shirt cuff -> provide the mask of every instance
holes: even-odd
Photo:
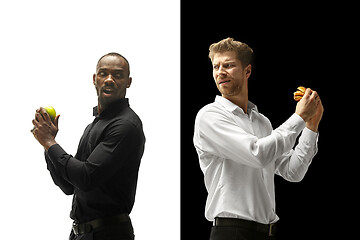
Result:
[[[316,146],[317,144],[319,133],[315,132],[311,130],[306,127],[303,130],[303,131],[299,140],[311,146],[315,145]]]
[[[284,124],[288,125],[289,128],[299,133],[305,128],[305,122],[298,114],[294,113]]]
[[[48,155],[51,161],[57,169],[59,169],[63,178],[67,179],[67,175],[66,170],[67,164],[71,156],[66,153],[59,144],[54,144],[56,145],[52,145],[48,150]]]
[[[51,159],[53,159],[60,158],[63,154],[67,154],[66,153],[61,147],[59,144],[55,144],[51,146],[48,150],[48,154]]]
[[[317,145],[318,140],[318,136],[319,134],[305,127],[299,139],[299,144],[301,144],[303,151],[307,153],[309,157],[305,158],[307,159],[307,164],[310,164],[314,156],[317,154],[318,150],[318,143]]]

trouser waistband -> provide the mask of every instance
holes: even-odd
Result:
[[[277,231],[277,227],[275,223],[271,224],[266,224],[258,223],[254,221],[244,220],[245,219],[229,218],[220,218],[216,217],[214,221],[214,226],[223,227],[240,227],[248,229],[255,231],[266,233],[270,236],[273,236]]]
[[[79,224],[79,223],[74,222],[73,225],[72,229],[75,235],[79,235],[88,233],[96,229],[101,227],[115,225],[131,221],[129,215],[127,214],[119,214],[121,215],[112,216],[108,217],[100,218],[84,223]]]

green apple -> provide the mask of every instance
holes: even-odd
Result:
[[[44,107],[45,111],[46,110],[50,117],[53,122],[56,116],[56,112],[55,109],[51,106]]]

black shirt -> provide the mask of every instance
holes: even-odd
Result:
[[[46,163],[55,184],[59,186],[64,193],[68,195],[74,194],[71,214],[69,216],[77,222],[82,223],[98,218],[125,213],[130,214],[134,203],[140,161],[144,151],[145,137],[143,132],[141,120],[129,106],[128,99],[122,99],[112,104],[105,111],[98,115],[96,106],[94,110],[95,121],[87,126],[81,139],[75,157],[73,157],[65,152],[58,144],[51,146],[45,154]]]

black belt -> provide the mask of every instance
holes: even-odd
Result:
[[[263,224],[252,221],[242,219],[232,218],[215,218],[214,225],[214,226],[225,227],[240,227],[260,232],[266,233],[270,236],[273,236],[277,231],[277,227],[275,223],[271,224]]]
[[[101,227],[115,225],[130,221],[130,217],[126,214],[120,214],[120,215],[102,218],[97,219],[84,223],[79,224],[79,223],[74,222],[73,225],[72,229],[75,235],[79,235],[88,233],[96,229]]]

